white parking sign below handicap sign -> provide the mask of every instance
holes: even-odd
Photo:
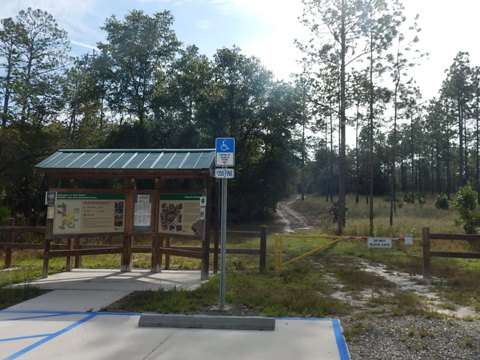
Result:
[[[216,166],[221,166],[225,167],[234,165],[235,149],[235,138],[216,138]]]
[[[233,179],[234,177],[234,169],[226,168],[216,168],[215,171],[215,178],[218,178],[223,179],[221,178],[229,179]]]

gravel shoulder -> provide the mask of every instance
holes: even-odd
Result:
[[[332,276],[328,278],[336,289],[332,296],[350,305],[352,310],[348,315],[339,316],[352,360],[476,360],[480,359],[480,314],[473,309],[456,306],[445,300],[431,285],[422,283],[420,276],[388,270],[384,265],[359,260],[358,267],[362,271],[369,272],[393,284],[394,289],[380,290],[365,289],[364,291],[349,291]],[[285,225],[284,232],[291,232],[314,225],[308,219],[291,208],[292,201],[286,201],[279,204],[277,212]],[[384,299],[398,295],[420,301],[423,312],[408,311],[408,301],[403,305],[407,308],[400,313]],[[380,300],[372,303],[372,297]],[[412,308],[420,305],[411,303]]]
[[[397,317],[387,316],[383,317],[373,316],[367,316],[360,320],[357,316],[341,318],[342,327],[361,327],[363,331],[352,339],[346,341],[352,360],[360,359],[379,360],[391,359],[402,360],[430,360],[434,359],[457,360],[474,360],[480,358],[479,320],[471,321],[447,319],[427,318],[423,316],[405,316]]]

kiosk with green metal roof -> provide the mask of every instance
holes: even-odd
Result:
[[[46,196],[47,212],[47,225],[44,261],[44,275],[48,274],[48,259],[57,256],[76,256],[92,254],[121,253],[121,271],[130,271],[132,266],[132,252],[152,252],[152,272],[160,271],[162,254],[192,257],[201,259],[201,278],[208,278],[210,243],[210,229],[215,196],[213,175],[216,149],[183,149],[179,150],[151,149],[60,149],[35,166],[48,177],[49,189]],[[87,237],[122,237],[121,246],[79,246],[79,239]],[[172,238],[197,239],[202,242],[201,251],[164,246],[164,240]],[[69,239],[69,245],[65,248],[55,250],[50,247],[50,240]],[[136,236],[151,239],[151,248],[138,246],[134,244]]]

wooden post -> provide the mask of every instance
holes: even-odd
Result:
[[[266,226],[264,225],[261,226],[260,235],[260,251],[259,268],[260,272],[265,272],[266,266],[266,241],[267,243]]]
[[[210,260],[210,231],[211,223],[212,207],[211,200],[212,196],[210,176],[209,175],[204,178],[204,182],[205,194],[207,201],[205,210],[204,227],[202,237],[202,251],[201,274],[201,280],[207,280],[209,276]]]
[[[281,271],[282,265],[282,236],[278,234],[276,236],[275,234],[274,257],[274,263],[275,271],[278,275]]]
[[[10,268],[12,265],[12,248],[7,245],[8,246],[4,246],[5,256],[5,268]]]
[[[7,246],[5,248],[5,268],[10,268],[12,265],[12,248]],[[14,241],[14,230],[8,230],[6,234],[6,242],[9,243],[13,243]],[[9,227],[10,226],[15,226],[15,220],[14,218],[10,218],[8,222]]]
[[[75,255],[74,265],[74,269],[75,267],[77,269],[81,267],[81,256],[79,255]],[[76,249],[80,249],[81,247],[81,242],[80,238],[76,238],[74,241],[74,248]]]
[[[160,244],[160,240],[157,235],[154,235],[152,239],[152,245],[151,266],[151,271],[152,273],[156,273],[161,272],[161,255],[159,251]]]
[[[125,235],[123,239],[123,249],[121,263],[121,272],[130,272],[132,269],[132,250],[133,236],[129,235]]]
[[[44,255],[43,260],[43,266],[42,277],[44,278],[48,277],[49,267],[49,259],[50,245],[50,241],[49,239],[45,239]]]
[[[423,256],[423,276],[424,280],[429,280],[431,279],[430,246],[430,235],[429,228],[425,227],[422,230],[422,234]]]
[[[165,270],[169,270],[170,268],[170,255],[171,254],[167,253],[165,255]],[[171,244],[171,238],[166,238],[166,243],[165,247],[168,248],[170,248]]]
[[[71,267],[72,263],[71,259],[71,255],[67,255],[66,258],[66,270],[67,272],[71,271]],[[72,238],[68,238],[67,242],[67,246],[68,250],[73,250],[74,247],[72,246],[74,245],[73,240]]]

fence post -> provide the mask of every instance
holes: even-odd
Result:
[[[123,239],[123,249],[121,263],[121,272],[130,272],[132,269],[132,250],[133,236],[129,235],[125,235]]]
[[[66,271],[69,272],[71,271],[71,267],[72,263],[71,259],[71,255],[70,254],[66,256]],[[73,250],[74,247],[72,246],[74,245],[73,240],[72,238],[68,238],[67,243],[67,249],[69,250]]]
[[[161,272],[161,255],[159,252],[160,243],[160,239],[158,238],[155,234],[152,240],[152,248],[151,267],[151,271],[152,273],[156,273]]]
[[[275,253],[274,258],[274,262],[275,272],[278,273],[281,271],[282,265],[282,236],[278,234],[275,236],[275,240],[274,253]]]
[[[10,268],[12,265],[12,248],[8,246],[5,246],[5,268]],[[9,243],[13,243],[14,241],[14,231],[13,229],[6,232],[6,242]],[[14,218],[10,218],[8,222],[9,227],[10,226],[15,226],[15,220]]]
[[[45,239],[44,255],[43,260],[43,267],[42,276],[43,278],[47,278],[48,276],[49,264],[49,260],[50,254],[49,256],[50,248],[50,239]]]
[[[74,268],[78,268],[77,269],[81,267],[81,261],[82,257],[79,255],[75,255],[74,262]],[[80,238],[76,238],[74,241],[74,248],[76,249],[80,249],[81,247],[81,240]]]
[[[171,238],[166,238],[166,244],[167,252],[165,256],[165,270],[169,270],[170,268],[170,256],[169,249],[171,245]]]
[[[424,280],[429,280],[431,279],[430,258],[430,232],[428,227],[424,227],[422,230],[422,235],[423,257],[423,276]]]
[[[266,241],[267,243],[266,226],[264,225],[261,226],[260,235],[260,253],[259,266],[260,272],[265,272],[266,266]]]

